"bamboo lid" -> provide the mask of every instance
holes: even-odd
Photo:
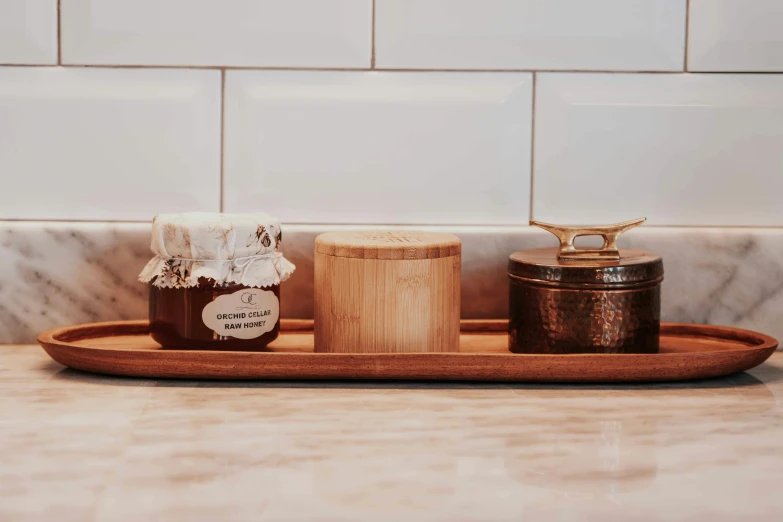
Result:
[[[461,251],[461,243],[458,237],[450,234],[420,231],[371,231],[333,232],[325,233],[318,236],[315,241],[315,251],[320,254],[330,256],[362,259],[405,260],[434,259],[459,255]]]

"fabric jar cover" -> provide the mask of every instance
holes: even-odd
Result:
[[[282,239],[281,227],[277,219],[264,213],[231,214],[194,212],[178,214],[160,214],[153,219],[151,249],[155,255],[141,272],[139,280],[163,288],[185,288],[197,286],[199,278],[211,279],[217,285],[233,283],[251,287],[263,288],[283,282],[293,273],[295,266],[283,257],[279,250]]]

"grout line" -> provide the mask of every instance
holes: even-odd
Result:
[[[290,229],[339,227],[348,229],[357,228],[379,228],[384,229],[392,227],[406,228],[449,229],[460,228],[476,230],[496,229],[500,231],[527,230],[537,230],[527,224],[484,224],[480,225],[464,223],[417,224],[405,223],[332,223],[328,222],[320,223],[293,223],[284,221],[283,225]],[[0,222],[0,227],[7,224],[33,224],[37,223],[45,225],[49,224],[100,225],[104,224],[115,225],[151,225],[151,219],[143,220],[81,219],[16,219],[2,218]],[[783,225],[665,225],[645,224],[640,230],[729,230],[734,231],[751,230],[783,231]]]
[[[760,75],[783,76],[783,70],[755,71],[731,70],[708,70],[690,69],[678,72],[681,74],[686,73],[704,75],[746,75],[750,76],[755,75]]]
[[[0,221],[0,225],[8,223],[61,223],[84,224],[150,224],[152,220],[114,219],[85,219],[63,218],[2,218]]]
[[[74,64],[68,63],[61,66],[71,68],[122,69],[167,69],[236,71],[287,71],[368,72],[372,71],[383,72],[436,73],[462,72],[467,73],[558,73],[581,74],[643,74],[666,75],[681,75],[685,72],[692,72],[700,74],[710,74],[773,75],[782,75],[783,71],[707,70],[685,71],[681,70],[669,71],[619,70],[559,69],[428,69],[396,68],[365,68],[359,67],[353,68],[254,66],[222,66],[206,65],[202,66],[176,65],[152,65]],[[0,63],[0,67],[30,67],[51,68],[60,66],[60,64],[42,64]]]
[[[215,65],[187,65],[165,64],[149,65],[127,64],[80,64],[68,63],[67,67],[94,68],[125,69],[185,69],[208,70],[267,70],[294,71],[298,70],[313,71],[366,71],[370,69],[363,67],[308,67],[304,66],[300,67],[296,66],[237,66]]]
[[[591,69],[523,69],[508,68],[488,69],[445,68],[439,69],[409,68],[379,68],[376,70],[391,72],[459,72],[482,73],[517,73],[521,72],[532,73],[590,73],[613,74],[682,74],[683,70],[613,70]]]
[[[528,224],[485,224],[479,225],[467,223],[414,224],[406,223],[381,223],[292,223],[283,221],[283,225],[289,228],[309,228],[326,227],[359,228],[387,228],[394,227],[405,228],[452,229],[457,228],[466,229],[531,230],[537,230],[537,228]],[[783,225],[654,225],[645,224],[639,230],[727,230],[758,230],[783,231]]]
[[[530,173],[529,218],[531,221],[534,217],[533,213],[534,197],[534,179],[535,157],[535,140],[536,130],[535,126],[536,114],[537,77],[537,73],[533,73],[532,84],[531,120],[530,160]]]
[[[61,0],[57,0],[57,55],[57,65],[62,65],[62,40],[61,35],[62,31],[61,26],[62,26],[61,17]]]
[[[197,65],[130,65],[108,64],[79,64],[70,63],[66,64],[62,64],[64,67],[75,68],[116,69],[173,69],[196,70],[215,70],[219,71],[230,70],[242,71],[247,70],[272,71],[345,71],[354,72],[369,71],[372,69],[359,67],[352,68],[306,67],[255,66],[227,66],[205,65],[201,66]],[[6,63],[0,62],[0,67],[46,67],[53,68],[59,64],[29,63]]]
[[[331,67],[297,67],[263,66],[169,65],[129,65],[107,64],[75,64],[69,63],[62,66],[73,68],[119,69],[172,69],[229,71],[233,70],[284,71],[320,71],[337,72],[341,71],[356,72],[367,72],[371,71],[386,72],[435,73],[461,72],[472,73],[560,73],[593,74],[644,74],[667,75],[682,75],[685,71],[681,70],[663,71],[639,70],[610,70],[588,69],[463,69],[449,68],[439,69],[403,68]],[[767,75],[774,74],[781,75],[783,71],[753,71],[731,70],[707,70],[703,71],[693,71],[702,74],[762,74]],[[40,64],[0,63],[0,67],[56,67],[60,64]]]
[[[683,71],[688,73],[688,62],[689,40],[689,35],[690,13],[690,0],[686,0],[686,8],[685,31],[685,43],[684,56]]]
[[[370,68],[375,70],[376,64],[376,51],[375,44],[376,34],[375,36],[376,28],[376,0],[372,0],[372,24],[371,47],[371,64]]]
[[[219,206],[220,212],[224,212],[224,158],[225,136],[225,100],[226,70],[221,70],[221,104],[220,108],[221,112],[220,117],[220,173]]]

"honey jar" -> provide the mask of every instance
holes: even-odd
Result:
[[[531,224],[553,233],[560,240],[560,247],[525,250],[510,255],[508,270],[510,280],[509,311],[509,350],[515,353],[571,354],[576,353],[657,353],[659,349],[661,283],[663,279],[663,264],[660,256],[644,250],[617,249],[616,238],[623,232],[642,223],[643,218],[618,224],[587,227],[562,226],[532,221]],[[601,248],[575,248],[574,238],[587,235],[601,235],[605,241]]]
[[[140,274],[139,280],[150,284],[150,336],[163,346],[180,348],[248,350],[261,349],[278,337],[279,332],[280,298],[279,285],[289,277],[295,268],[281,253],[282,232],[278,220],[266,214],[185,213],[160,215],[153,219],[151,249],[155,255]]]

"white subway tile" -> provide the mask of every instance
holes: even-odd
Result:
[[[603,74],[539,73],[536,92],[534,189],[533,210],[536,219],[561,223],[611,222],[643,216],[656,225],[783,225],[783,213],[779,195],[783,190],[783,75]]]
[[[691,0],[689,22],[688,69],[694,71],[783,71],[783,0]]]
[[[322,71],[228,71],[226,81],[224,199],[227,211],[265,210],[285,221],[302,223],[487,224],[527,223],[529,215],[531,96],[531,74],[523,73],[327,72]]]
[[[62,0],[62,16],[63,64],[107,64],[223,66],[318,67],[370,67],[372,24],[372,0],[167,0],[163,2],[156,0]]]
[[[0,0],[0,64],[39,64],[44,65],[57,63],[57,0]]]
[[[380,68],[599,70],[682,70],[684,65],[686,0],[376,0],[376,65]]]
[[[219,210],[220,171],[220,72],[192,70],[0,67],[0,172],[4,181],[0,197],[0,218],[31,219],[75,219],[148,220],[158,211]]]

